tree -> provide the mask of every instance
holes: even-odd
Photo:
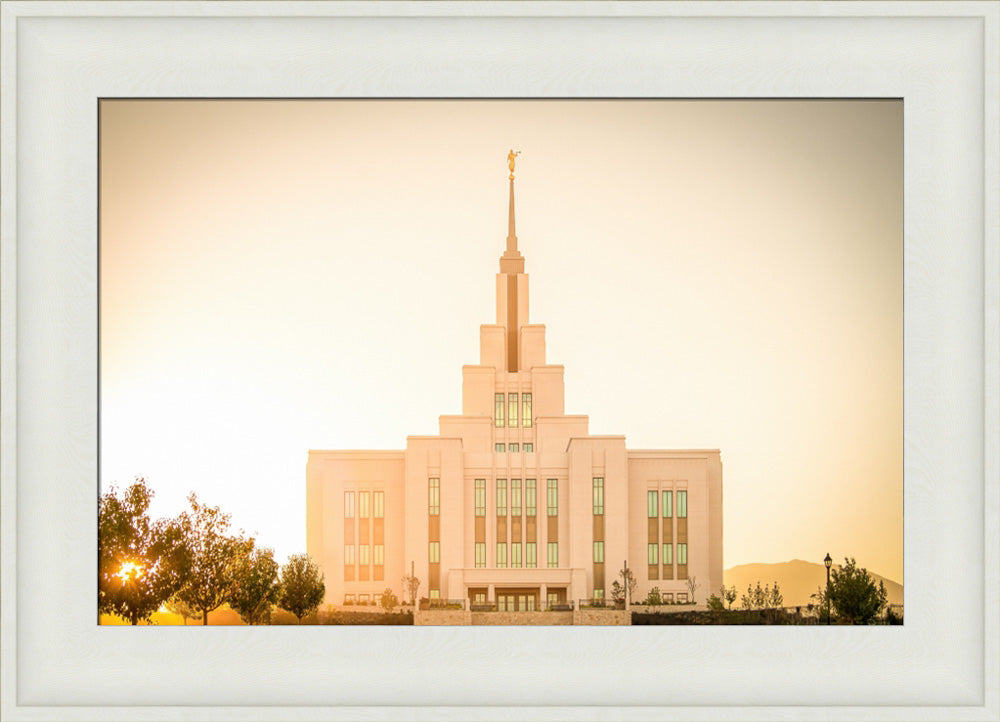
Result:
[[[722,598],[723,598],[728,602],[730,611],[732,610],[732,605],[735,601],[737,597],[737,591],[734,585],[728,588],[727,589],[724,585],[720,590]]]
[[[766,612],[766,617],[774,622],[777,618],[777,609],[781,607],[783,600],[778,583],[775,581],[773,587],[767,585],[762,589],[761,599],[762,605]]]
[[[808,606],[810,610],[815,609],[817,612],[819,623],[824,623],[828,621],[830,616],[830,607],[828,604],[827,590],[822,587],[817,587],[817,591],[809,597],[815,599],[815,603],[810,603]]]
[[[656,606],[663,604],[662,595],[658,586],[654,586],[648,593],[645,601],[645,605]]]
[[[177,524],[167,520],[150,520],[147,512],[154,494],[141,476],[120,495],[115,485],[99,499],[98,539],[98,612],[122,616],[133,625],[149,618],[178,588],[183,572],[182,541],[181,532]]]
[[[770,606],[778,608],[782,606],[783,600],[783,596],[780,591],[777,581],[775,581],[773,587],[770,591]]]
[[[230,606],[238,613],[245,623],[252,625],[269,619],[272,606],[277,603],[280,589],[279,578],[279,566],[274,559],[273,550],[255,548],[246,552],[235,562],[233,572],[233,581],[227,600]]]
[[[625,601],[625,590],[622,584],[617,580],[612,582],[611,591],[612,598],[616,605],[624,605]]]
[[[187,497],[191,508],[180,515],[179,521],[183,534],[187,557],[187,572],[184,585],[178,592],[178,598],[202,612],[203,625],[207,625],[209,612],[215,610],[226,601],[232,589],[236,564],[253,548],[254,539],[246,539],[241,535],[229,537],[230,515],[224,513],[217,507],[210,507],[198,501],[194,492]]]
[[[714,593],[710,595],[707,601],[708,610],[716,612],[721,612],[725,610],[725,608],[722,599]]]
[[[390,588],[386,588],[380,598],[380,604],[386,613],[391,613],[399,603],[398,598]]]
[[[689,598],[691,602],[695,602],[695,593],[700,585],[698,584],[695,576],[691,576],[691,577],[687,579],[687,585],[689,592]]]
[[[325,585],[317,565],[305,554],[301,555],[292,555],[281,571],[281,591],[279,597],[279,606],[295,615],[300,625],[304,616],[317,610],[324,597]]]
[[[186,627],[188,618],[195,620],[201,619],[202,615],[200,611],[192,607],[174,594],[166,602],[166,606],[167,610],[182,617],[183,622]]]
[[[622,580],[620,585],[623,592],[623,599],[627,598],[629,603],[637,585],[637,580],[631,570],[625,565],[621,571],[619,571],[618,577]]]
[[[415,605],[421,581],[415,576],[411,574],[403,577],[403,585],[405,593],[408,595],[410,605]]]
[[[882,581],[877,586],[866,568],[859,569],[854,558],[845,558],[845,562],[841,569],[832,569],[829,590],[829,602],[836,616],[850,624],[871,624],[881,613],[887,603],[887,593]]]

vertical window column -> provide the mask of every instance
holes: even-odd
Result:
[[[657,561],[658,555],[655,551],[658,547],[660,542],[659,535],[659,489],[649,489],[647,493],[647,576],[649,580],[659,580],[659,566]]]
[[[371,491],[358,491],[358,500],[359,542],[359,581],[367,581],[371,579],[371,557],[370,553],[372,541],[371,506]]]
[[[604,511],[605,490],[603,477],[594,477],[592,493],[593,511],[593,582],[594,598],[602,598],[605,584],[604,549],[605,534]]]
[[[509,427],[518,427],[518,393],[508,393],[508,417],[507,422]]]
[[[558,479],[547,479],[547,543],[548,551],[547,560],[549,568],[557,568],[559,559],[558,550]]]
[[[373,501],[373,579],[377,581],[384,581],[384,550],[385,538],[384,519],[385,491],[377,490],[372,493]]]
[[[495,427],[500,428],[504,426],[504,393],[495,393]]]
[[[537,568],[537,544],[536,479],[525,479],[525,568]]]
[[[496,479],[496,568],[506,568],[507,564],[507,533],[508,529],[507,520],[507,484],[506,479]]]
[[[429,478],[428,508],[429,516],[439,516],[440,512],[440,478]]]
[[[475,554],[475,568],[486,568],[486,518],[486,479],[474,479],[474,498],[475,530],[474,546]]]
[[[532,427],[532,393],[522,393],[522,427]]]
[[[688,526],[687,522],[688,506],[687,501],[688,493],[686,489],[680,489],[676,491],[677,557],[677,579],[688,579],[688,560],[687,556],[688,538]]]
[[[344,581],[354,581],[357,577],[356,557],[355,553],[356,533],[355,508],[355,491],[344,491]]]
[[[428,480],[428,538],[429,542],[428,557],[428,589],[440,590],[440,568],[440,478],[435,477]]]
[[[521,479],[510,479],[510,508],[511,540],[510,567],[519,569],[522,565],[522,512]]]
[[[673,517],[673,490],[662,490],[661,495],[662,502],[661,507],[663,520],[662,525],[662,554],[661,561],[663,573],[662,579],[671,580],[675,578],[673,555],[674,522]]]

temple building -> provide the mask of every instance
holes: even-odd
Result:
[[[412,572],[420,581],[420,598],[462,600],[466,609],[485,607],[511,611],[529,611],[605,598],[626,562],[638,582],[631,600],[640,601],[655,586],[666,600],[703,602],[722,585],[722,465],[718,449],[631,450],[622,435],[590,435],[588,416],[565,412],[564,367],[546,360],[545,326],[529,322],[528,276],[515,231],[513,150],[510,155],[508,232],[496,279],[496,323],[480,326],[480,363],[463,366],[462,413],[439,416],[439,435],[406,437],[406,449],[396,451],[310,450],[307,465],[307,550],[324,573],[327,605],[374,603],[388,586],[404,599],[401,579]]]

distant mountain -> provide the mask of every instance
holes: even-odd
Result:
[[[755,585],[759,580],[762,586],[777,582],[783,597],[783,606],[804,606],[814,601],[810,596],[826,584],[826,567],[822,564],[795,559],[787,562],[771,564],[760,563],[740,565],[724,570],[723,577],[726,586],[735,586],[737,590],[737,599],[733,606],[734,610],[739,606],[741,596],[746,593],[748,585]],[[884,582],[890,604],[903,604],[903,586],[899,583],[870,572],[877,585],[880,580]],[[833,569],[839,568],[839,564],[834,564]],[[717,594],[719,590],[710,590]]]

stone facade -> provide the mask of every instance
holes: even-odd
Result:
[[[414,614],[414,626],[445,626],[468,625],[472,623],[472,613],[468,610],[421,610],[417,609]]]
[[[596,609],[584,608],[573,611],[573,624],[578,625],[627,626],[631,626],[631,613],[625,610],[605,609]]]
[[[574,624],[573,611],[536,611],[534,612],[473,612],[471,616],[471,624],[476,625],[510,625],[533,626],[565,626]]]

